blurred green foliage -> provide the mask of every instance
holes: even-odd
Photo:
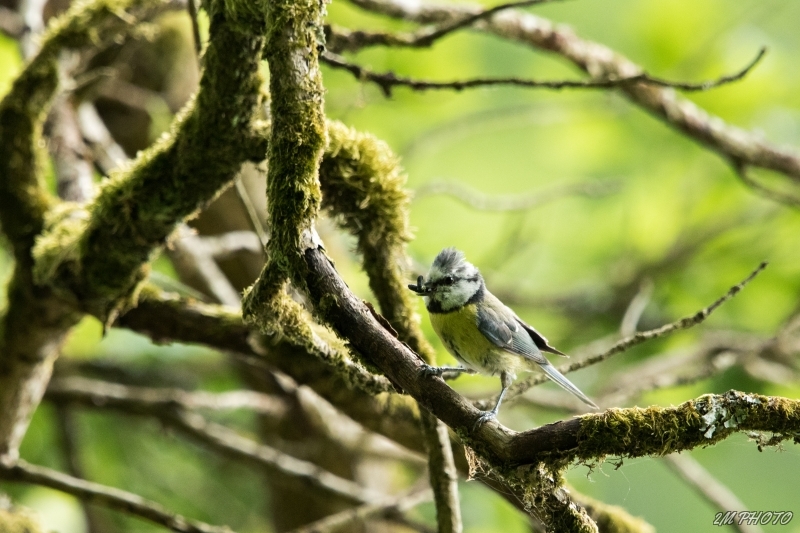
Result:
[[[532,302],[514,308],[564,352],[618,330],[622,314],[579,315],[545,302],[562,295],[579,295],[591,302],[613,298],[613,284],[625,282],[646,263],[658,261],[674,246],[721,224],[724,228],[681,264],[668,265],[651,278],[656,289],[641,321],[644,328],[690,314],[713,301],[765,259],[771,266],[738,296],[696,329],[643,345],[604,364],[575,374],[577,385],[590,393],[627,364],[696,342],[705,331],[731,329],[771,336],[797,307],[800,293],[800,213],[760,197],[741,183],[721,158],[636,108],[619,95],[605,91],[547,91],[509,88],[419,93],[400,88],[388,100],[373,86],[359,84],[347,73],[325,69],[328,116],[381,137],[402,156],[411,189],[439,180],[457,181],[489,195],[529,193],[580,182],[619,183],[617,192],[600,198],[566,197],[522,213],[476,211],[447,196],[428,196],[412,203],[411,220],[417,236],[409,252],[423,266],[444,246],[458,246],[484,273],[490,286]],[[739,69],[765,44],[770,52],[744,81],[711,91],[684,95],[732,124],[761,132],[774,143],[800,147],[800,70],[796,68],[800,45],[800,3],[783,0],[617,0],[584,0],[540,6],[534,12],[572,26],[579,36],[608,45],[664,79],[707,80]],[[82,412],[78,416],[83,458],[90,479],[129,489],[198,519],[227,524],[241,533],[265,531],[268,496],[255,472],[217,457],[170,434],[153,421]],[[99,325],[89,318],[72,334],[64,358],[93,365],[108,376],[121,371],[132,381],[219,390],[241,386],[221,355],[193,346],[157,346],[129,332],[114,331],[102,339]],[[549,79],[576,78],[576,70],[557,57],[466,30],[424,50],[369,49],[354,58],[375,70],[440,80],[496,75]],[[577,490],[640,515],[661,531],[719,531],[712,523],[717,510],[702,501],[655,458],[627,461],[617,470],[609,462],[590,472],[575,466],[567,476]],[[800,532],[800,448],[760,452],[742,436],[691,453],[753,510],[793,511],[797,518],[788,526],[764,526],[765,532]],[[467,533],[526,531],[525,521],[508,503],[475,482],[466,482],[461,493]],[[699,395],[734,388],[768,394],[800,397],[800,385],[773,386],[735,369],[694,385],[650,393],[638,403],[676,404]],[[40,511],[48,528],[64,533],[82,532],[83,519],[74,501],[49,490],[5,484],[1,487],[22,503]],[[21,453],[28,461],[64,469],[51,405],[38,409]],[[366,14],[339,0],[329,7],[331,22],[350,28],[411,29],[409,25]],[[368,298],[366,283],[351,254],[353,240],[328,236],[330,249],[351,286]],[[517,430],[561,418],[563,414],[508,407],[500,419]],[[0,93],[21,69],[16,43],[0,36]],[[499,380],[465,376],[452,384],[469,397],[481,397],[498,391]],[[156,531],[148,523],[109,513],[102,515],[122,531]],[[225,421],[252,432],[251,419],[235,415]],[[9,256],[0,254],[0,279],[10,275]],[[432,522],[432,506],[422,506],[418,516]],[[422,322],[432,342],[436,340],[421,305]],[[439,343],[440,363],[451,362]]]

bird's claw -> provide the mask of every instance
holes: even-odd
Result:
[[[421,373],[423,377],[428,377],[430,376],[441,377],[446,370],[440,367],[435,367],[428,365],[426,365],[422,368]]]
[[[489,411],[484,411],[478,418],[473,426],[473,431],[478,430],[483,425],[491,420],[496,419],[497,415],[497,411],[493,410]]]

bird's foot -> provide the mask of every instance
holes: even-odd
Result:
[[[486,423],[491,420],[496,419],[497,415],[497,410],[489,410],[491,411],[486,411],[481,414],[478,418],[473,426],[473,431],[477,430]]]
[[[437,367],[426,365],[421,369],[421,375],[424,377],[434,376],[437,377],[441,377],[447,369],[442,367]]]

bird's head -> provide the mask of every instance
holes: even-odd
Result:
[[[435,259],[427,275],[419,278],[416,285],[408,285],[409,289],[424,297],[427,308],[446,312],[462,307],[484,290],[484,281],[478,269],[466,260],[463,252],[451,247],[442,250]]]

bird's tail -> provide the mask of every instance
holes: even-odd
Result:
[[[591,400],[571,382],[554,367],[551,363],[548,362],[544,365],[539,365],[549,378],[566,390],[570,392],[586,404],[596,409],[600,408]]]

